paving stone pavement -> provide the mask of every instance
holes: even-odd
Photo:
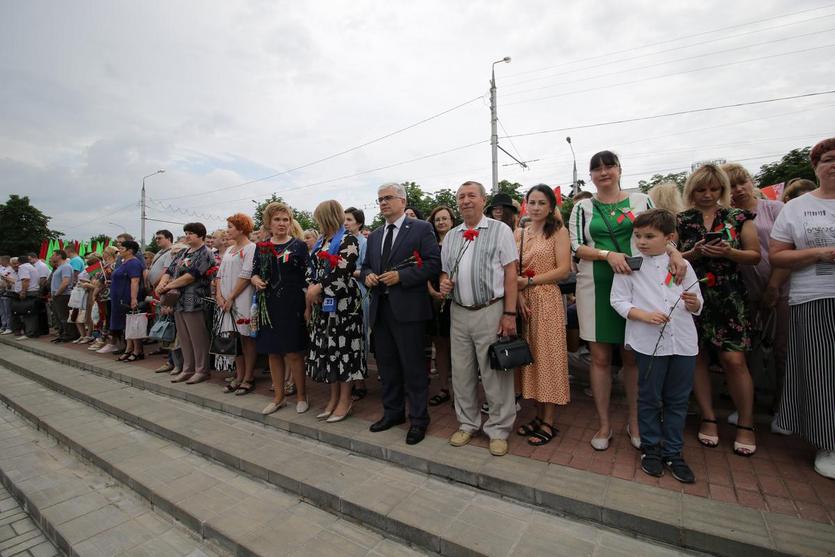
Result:
[[[77,386],[121,399],[122,407],[153,414],[160,427],[177,427],[181,433],[194,435],[192,450],[134,427],[0,367],[0,394],[66,444],[88,452],[93,461],[196,531],[229,543],[240,543],[246,554],[287,555],[419,555],[415,550],[341,517],[367,518],[369,525],[416,542],[423,538],[430,549],[447,555],[614,555],[680,556],[692,553],[626,535],[615,530],[548,514],[534,508],[351,453],[342,449],[276,431],[99,378],[72,378]],[[246,451],[252,460],[270,465],[269,483],[285,483],[289,493],[194,454],[212,450],[220,443]],[[130,519],[93,510],[96,520],[81,520],[73,525],[69,543],[76,544],[106,521],[111,532]],[[38,476],[37,466],[31,464],[11,478],[24,483]],[[0,429],[0,445],[20,437],[19,431]],[[300,500],[300,496],[329,508],[336,502],[339,512],[329,513]],[[71,483],[60,487],[68,498],[79,498]],[[15,462],[15,456],[0,459],[0,468]]]
[[[49,541],[28,514],[4,487],[0,484],[0,557],[49,557],[60,556],[61,552]]]

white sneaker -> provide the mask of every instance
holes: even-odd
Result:
[[[22,340],[26,340],[28,337],[26,335],[23,335],[16,337],[16,340],[20,341]]]
[[[793,435],[793,432],[789,430],[781,428],[777,425],[777,421],[779,417],[779,414],[775,414],[774,418],[772,419],[770,427],[773,434],[777,434],[787,436]]]
[[[727,423],[731,424],[732,425],[737,425],[738,423],[738,413],[739,412],[735,411],[727,417]]]
[[[814,469],[819,474],[830,479],[835,479],[835,452],[821,449],[817,452],[815,460]]]
[[[103,354],[107,354],[112,353],[117,351],[118,349],[115,345],[111,344],[108,344],[96,351],[96,353]]]
[[[13,332],[11,329],[7,329],[3,331],[0,334],[5,335],[13,334]]]

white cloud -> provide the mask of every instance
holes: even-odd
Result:
[[[258,2],[9,2],[0,4],[0,194],[23,193],[54,219],[53,226],[77,238],[112,230],[112,220],[137,233],[140,177],[162,167],[168,171],[147,181],[151,198],[190,196],[165,203],[223,217],[275,191],[299,208],[310,209],[329,196],[351,205],[371,204],[377,183],[392,180],[415,180],[428,190],[451,187],[469,178],[490,182],[490,150],[487,144],[356,177],[331,180],[489,138],[489,109],[482,100],[404,133],[346,155],[263,182],[208,195],[202,193],[280,172],[364,142],[487,92],[490,63],[510,54],[513,63],[497,65],[500,120],[511,134],[825,90],[833,69],[830,33],[808,34],[835,26],[835,8],[808,12],[734,28],[730,26],[819,7],[818,3],[781,0],[724,3],[713,0],[695,5],[644,1],[618,2],[381,2],[344,0],[324,3]],[[771,156],[831,134],[835,97],[822,97],[764,105],[505,140],[501,145],[531,162],[529,170],[500,165],[500,176],[526,184],[571,182],[571,159],[564,137],[572,135],[582,178],[591,153],[607,147],[621,152],[628,185],[656,171],[686,167],[693,160],[718,156],[742,159],[754,171]],[[149,213],[155,218],[183,222],[190,217],[152,205]],[[677,62],[668,61],[769,41],[776,42]],[[682,39],[693,34],[725,27],[721,32]],[[803,49],[816,49],[785,56],[772,55]],[[764,59],[735,65],[725,64],[759,57]],[[646,54],[691,45],[652,56]]]

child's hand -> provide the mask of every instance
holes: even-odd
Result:
[[[700,306],[700,303],[697,296],[695,292],[682,292],[681,298],[684,302],[685,307],[688,312],[693,313],[699,310]]]
[[[646,323],[657,325],[661,325],[669,321],[669,319],[665,313],[654,311],[656,312],[644,312],[643,319]]]
[[[650,312],[636,308],[632,308],[629,313],[628,318],[634,320],[657,325],[661,325],[665,323],[669,320],[666,314],[659,312]]]

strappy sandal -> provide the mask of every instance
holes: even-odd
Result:
[[[701,445],[708,448],[713,448],[717,447],[719,443],[719,439],[718,435],[713,436],[704,434],[699,431],[697,435],[698,440]],[[702,423],[708,423],[717,424],[717,421],[714,419],[702,419]]]
[[[536,447],[544,446],[554,438],[558,432],[557,428],[544,422],[541,422],[529,437],[527,441],[529,445]],[[550,432],[545,430],[544,427],[548,427]]]
[[[145,356],[144,353],[139,354],[131,353],[125,361],[128,362],[133,362],[137,361],[144,360]]]
[[[353,401],[358,401],[363,399],[367,396],[368,392],[367,388],[353,388],[351,397]]]
[[[517,435],[522,436],[530,436],[534,435],[537,430],[544,422],[538,417],[536,417],[528,423],[521,426],[516,430]]]
[[[740,443],[734,440],[733,451],[736,455],[745,457],[749,457],[753,456],[757,452],[757,448],[756,444],[750,444]],[[748,431],[755,432],[755,429],[752,425],[752,427],[737,425],[736,428]]]
[[[288,396],[292,396],[296,394],[297,393],[297,389],[295,385],[296,384],[290,383],[289,384],[285,384],[284,391],[285,395]]]
[[[133,354],[125,352],[115,359],[118,361],[123,362],[127,361],[130,356]]]
[[[232,379],[225,387],[223,390],[224,393],[235,393],[241,384],[242,383],[238,383],[235,379]]]
[[[240,396],[248,394],[255,390],[255,381],[243,381],[234,393],[236,396]]]
[[[448,389],[441,389],[440,392],[429,399],[429,406],[437,406],[452,400]]]

